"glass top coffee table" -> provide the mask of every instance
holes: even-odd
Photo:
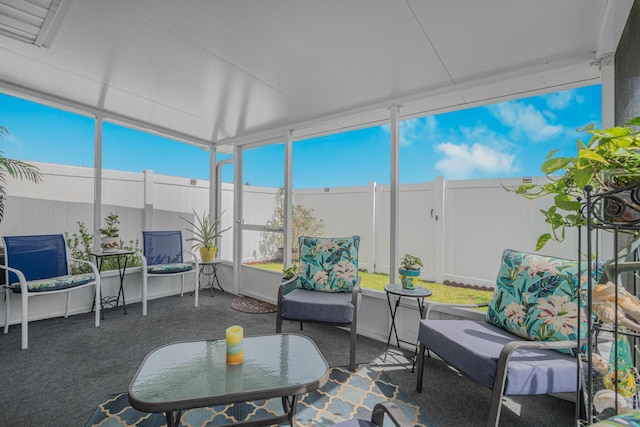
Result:
[[[313,341],[301,335],[289,334],[269,335],[244,337],[244,362],[239,365],[226,365],[226,340],[194,341],[173,343],[156,349],[146,356],[129,387],[129,402],[133,408],[146,412],[162,412],[166,414],[168,427],[179,426],[182,410],[187,409],[278,397],[282,398],[283,414],[232,425],[270,425],[288,421],[295,426],[295,410],[298,395],[318,389],[327,382],[329,374],[328,364]]]

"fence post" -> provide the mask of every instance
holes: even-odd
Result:
[[[153,219],[154,205],[153,194],[154,178],[154,174],[153,170],[143,170],[144,178],[144,201],[143,224],[143,231],[153,230]]]
[[[437,176],[434,185],[434,208],[433,218],[436,222],[435,227],[434,252],[435,256],[435,263],[434,267],[435,281],[441,283],[444,277],[445,232],[445,182],[443,176]]]

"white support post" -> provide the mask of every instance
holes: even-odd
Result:
[[[369,237],[370,243],[368,246],[370,251],[370,255],[371,265],[369,266],[369,270],[375,273],[377,265],[376,252],[376,182],[371,181],[368,185],[369,210],[371,213],[369,224]]]
[[[600,61],[601,83],[601,105],[602,129],[606,129],[616,126],[615,119],[615,65],[614,54],[612,53],[604,56]],[[621,123],[617,125],[624,125]]]
[[[243,223],[243,194],[242,173],[243,151],[241,146],[235,144],[234,149],[234,215],[233,238],[233,293],[237,295],[240,291],[242,267],[242,245]]]
[[[218,218],[219,214],[219,207],[217,203],[217,185],[216,156],[217,152],[215,147],[211,146],[209,150],[209,160],[210,164],[209,169],[209,217],[212,219]],[[219,248],[219,238],[215,238],[214,245]]]
[[[389,280],[391,284],[397,281],[399,258],[398,252],[399,250],[399,135],[399,123],[398,119],[399,105],[392,105],[390,108],[390,200],[390,245]]]
[[[103,117],[95,115],[95,122],[94,147],[94,202],[93,209],[94,213],[93,228],[93,242],[94,240],[93,249],[97,251],[100,247],[100,234],[99,230],[102,220],[102,127]]]
[[[292,237],[292,147],[293,139],[292,130],[290,130],[285,134],[284,183],[284,213],[284,238],[283,261],[284,268],[288,268],[291,263]]]

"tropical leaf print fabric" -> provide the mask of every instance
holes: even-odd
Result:
[[[357,280],[358,274],[358,248],[360,239],[359,235],[346,238],[334,238],[300,237],[300,277],[297,284],[299,288],[319,291],[334,292],[351,292]]]
[[[578,284],[583,282],[578,271],[578,262],[508,250],[504,251],[493,297],[488,309],[486,318],[488,322],[526,339],[550,341],[573,340],[577,339],[579,289]],[[586,337],[586,317],[581,310],[581,336]],[[570,354],[571,350],[558,350]]]

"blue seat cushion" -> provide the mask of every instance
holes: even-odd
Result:
[[[27,281],[28,292],[41,292],[52,291],[76,287],[94,281],[95,278],[93,274],[81,274],[79,275],[67,275],[44,279]],[[22,293],[21,287],[19,282],[15,282],[8,286],[14,293]]]
[[[303,289],[295,289],[284,296],[281,302],[281,313],[282,317],[289,320],[310,321],[316,321],[329,323],[348,324],[352,322],[354,311],[351,293],[320,292]],[[360,292],[357,298],[361,298]],[[358,302],[358,306],[362,305]]]
[[[188,263],[172,263],[168,264],[159,264],[148,266],[147,271],[148,273],[157,274],[168,274],[184,272],[192,270],[193,268],[192,264]]]
[[[419,331],[419,341],[451,365],[487,387],[493,388],[499,355],[503,347],[510,341],[522,341],[523,339],[484,321],[460,320],[429,320],[421,320]],[[521,395],[576,392],[577,368],[575,357],[552,350],[540,349],[524,349],[516,351],[512,356],[507,369],[506,395]]]

